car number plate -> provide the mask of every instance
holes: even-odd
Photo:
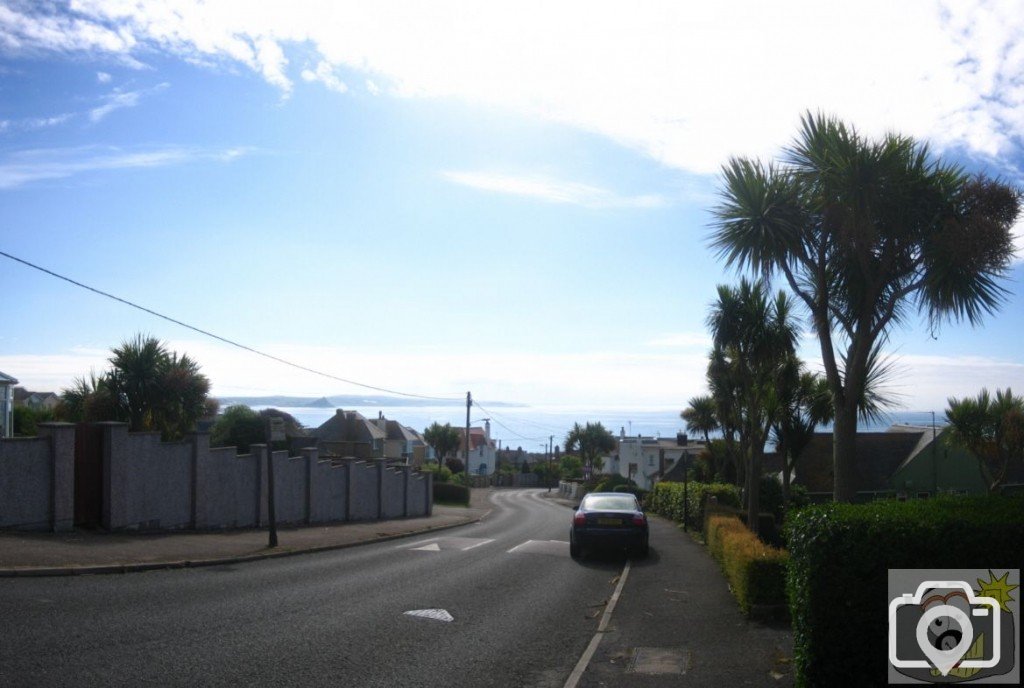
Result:
[[[621,519],[609,518],[598,518],[596,522],[600,525],[621,525],[622,523]]]

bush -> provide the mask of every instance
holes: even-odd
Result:
[[[436,502],[443,502],[465,504],[469,502],[469,488],[462,485],[457,485],[453,483],[434,483],[434,498]]]
[[[786,551],[766,545],[734,515],[715,515],[708,518],[707,547],[725,573],[732,591],[744,613],[749,614],[754,605],[783,605],[786,600],[786,571],[788,556]]]
[[[445,461],[445,465],[450,471],[453,474],[463,473],[465,470],[465,465],[462,460],[454,458],[449,458]]]
[[[660,482],[648,494],[646,500],[646,509],[681,523],[684,518],[684,513],[688,512],[688,526],[695,528],[701,527],[704,517],[704,507],[709,497],[714,496],[719,504],[738,508],[740,504],[738,489],[733,485],[718,483],[707,483],[691,482],[687,484],[686,495],[689,507],[684,509],[684,483]]]
[[[445,466],[440,466],[435,463],[425,463],[420,468],[421,472],[431,474],[435,483],[442,483],[449,482],[452,477],[452,471]]]
[[[887,643],[887,568],[1017,568],[1024,545],[1024,499],[987,496],[982,497],[942,497],[930,500],[882,501],[856,505],[844,504],[813,505],[790,513],[786,522],[790,559],[787,585],[795,646],[794,659],[798,686],[849,685],[852,678],[862,685],[885,684]]]
[[[35,409],[25,406],[16,406],[13,408],[12,429],[14,436],[34,436],[38,435],[37,426],[38,423],[54,421],[54,414],[52,410],[45,408]]]
[[[618,474],[611,474],[613,475],[603,476],[595,483],[593,492],[610,492],[615,491],[618,486],[635,486],[635,482]]]

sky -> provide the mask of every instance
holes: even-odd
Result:
[[[418,395],[566,406],[678,406],[705,390],[704,373],[710,339],[704,322],[717,285],[739,280],[707,247],[722,165],[734,154],[771,160],[792,139],[805,111],[834,114],[872,137],[894,130],[927,141],[935,155],[1024,186],[1024,16],[1014,2],[487,2],[407,2],[122,0],[0,1],[0,251],[214,334],[341,379]],[[0,369],[32,389],[58,391],[79,376],[104,370],[109,349],[139,332],[155,336],[198,360],[217,395],[354,395],[364,388],[277,364],[0,256]],[[1001,311],[978,327],[950,324],[933,334],[919,318],[894,331],[886,350],[896,368],[889,387],[905,410],[943,410],[947,398],[1009,385],[1024,391],[1024,294],[1024,238],[1018,225],[1018,256],[1004,285],[1012,292]],[[800,351],[812,368],[821,364],[816,339],[806,335]]]

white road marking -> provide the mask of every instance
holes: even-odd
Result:
[[[443,609],[423,609],[421,610],[412,610],[404,612],[404,614],[416,617],[430,619],[445,622],[452,622],[454,619],[450,613]]]
[[[397,549],[410,549],[432,542],[436,542],[439,538],[430,538],[432,539],[422,540],[412,543],[406,543],[399,545],[394,546]]]
[[[552,545],[565,548],[568,553],[568,541],[554,540],[528,540],[506,551],[509,553],[513,553],[520,550],[528,550],[537,553],[552,553],[551,549]]]
[[[462,551],[468,551],[475,548],[489,543],[494,541],[494,539],[484,539],[484,540],[466,547],[462,548]]]
[[[564,685],[563,688],[575,688],[578,684],[589,663],[596,651],[599,645],[621,593],[630,570],[630,562],[627,560],[617,586],[605,609],[595,634]]]
[[[442,550],[437,542],[428,544],[421,547],[411,548],[416,551],[431,551],[438,552]]]

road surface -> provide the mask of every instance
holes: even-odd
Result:
[[[0,580],[0,685],[186,685],[303,684],[359,686],[562,686],[590,641],[624,562],[620,559],[573,561],[568,554],[569,510],[543,498],[540,490],[511,490],[492,493],[493,512],[480,523],[428,536],[336,551],[238,565],[118,575]]]

